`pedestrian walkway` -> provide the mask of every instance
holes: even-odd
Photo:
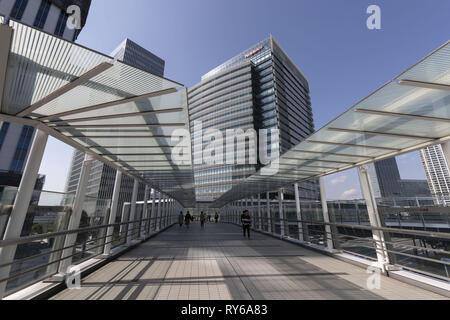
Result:
[[[369,291],[366,287],[367,275],[366,270],[290,243],[261,234],[252,232],[252,239],[243,238],[241,229],[233,225],[209,223],[203,231],[198,223],[193,223],[188,231],[184,225],[182,229],[177,225],[136,248],[83,279],[81,289],[63,291],[52,298],[58,300],[128,300],[144,299],[171,300],[220,300],[224,299],[255,300],[296,300],[325,299],[329,300],[388,299],[445,299],[444,297],[386,277],[382,277],[380,290]]]

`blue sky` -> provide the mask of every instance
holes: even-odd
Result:
[[[198,82],[203,74],[271,34],[284,49],[306,76],[310,84],[316,130],[441,45],[449,39],[450,23],[450,0],[426,0],[369,1],[361,0],[272,0],[150,0],[93,0],[87,23],[78,40],[80,44],[104,53],[110,53],[126,36],[166,60],[166,76],[189,87]],[[63,191],[71,156],[71,148],[50,138],[40,172],[47,174],[47,184],[44,189]],[[353,198],[359,196],[359,186],[355,169],[327,178],[329,198]],[[409,178],[426,179],[417,152],[403,156],[399,160],[402,177]],[[382,13],[382,30],[368,30],[366,26],[366,8],[373,4],[379,5]]]

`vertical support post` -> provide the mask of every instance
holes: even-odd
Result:
[[[160,230],[161,220],[160,216],[161,214],[161,194],[162,193],[158,192],[158,205],[156,219],[156,231],[158,231]]]
[[[136,208],[136,204],[138,192],[139,183],[135,178],[134,182],[132,194],[131,204],[130,209],[129,221],[134,221],[135,219]],[[138,231],[135,227],[136,223],[132,222],[133,223],[129,223],[128,228],[127,240],[127,244],[130,244],[134,236],[134,235],[138,233]]]
[[[116,175],[113,193],[110,213],[109,220],[108,224],[115,224],[118,206],[122,176],[122,172],[118,170],[116,173]],[[110,253],[112,245],[111,240],[112,242],[113,238],[114,227],[108,227],[107,232],[104,249],[104,255],[110,255]]]
[[[258,216],[258,229],[261,230],[262,230],[262,225],[261,208],[261,194],[258,194],[257,204]]]
[[[372,227],[380,228],[382,225],[378,211],[375,197],[373,191],[368,170],[365,166],[359,166],[358,169],[362,192],[365,199],[370,223]],[[386,264],[389,264],[389,256],[388,256],[386,244],[383,232],[376,230],[372,231],[377,256],[378,264],[382,271],[385,271]]]
[[[20,237],[34,189],[47,141],[48,135],[44,132],[38,129],[35,134],[19,187],[16,196],[8,224],[4,236],[4,240],[13,239]],[[14,258],[16,250],[16,246],[9,246],[0,248],[0,260],[2,264],[12,262]],[[0,268],[0,280],[8,277],[10,272],[11,266]],[[6,282],[2,282],[0,285],[0,298],[2,298],[4,294],[6,286]]]
[[[257,229],[256,224],[257,226],[257,222],[255,216],[256,216],[255,212],[254,201],[254,196],[251,196],[250,200],[250,204],[251,203],[249,207],[252,209],[250,209],[251,214],[252,226],[253,230],[255,230]]]
[[[9,54],[11,44],[12,34],[12,28],[9,26],[4,24],[0,24],[0,43],[2,44],[0,48],[0,106],[2,105],[2,101],[7,69]],[[0,128],[1,126],[1,120],[0,122]]]
[[[94,158],[90,155],[86,154],[85,159],[83,163],[80,175],[79,184],[77,188],[72,210],[72,214],[69,221],[68,230],[75,230],[79,228],[82,215],[83,211],[83,206],[85,198],[90,172]],[[62,254],[62,259],[64,259],[60,262],[59,271],[61,273],[66,273],[67,269],[72,263],[72,255],[76,250],[70,246],[75,245],[76,239],[78,234],[68,234],[65,241],[64,247],[71,247],[64,250]]]
[[[148,235],[150,236],[155,229],[156,227],[156,223],[153,221],[156,221],[155,217],[157,217],[155,210],[156,194],[156,190],[154,190],[153,188],[151,189],[152,201],[149,224],[148,231],[149,229]],[[154,226],[153,228],[151,227]]]
[[[327,199],[325,188],[324,178],[320,176],[319,180],[320,190],[321,202],[323,217],[325,224],[325,237],[327,245],[327,247],[330,251],[334,249],[332,233],[330,223],[330,219],[328,210]]]
[[[279,192],[279,213],[280,229],[280,233],[281,237],[285,237],[285,225],[283,208],[284,194],[282,189],[280,189]]]
[[[147,233],[148,227],[148,225],[150,221],[148,219],[148,195],[149,189],[148,185],[145,185],[144,197],[143,210],[142,216],[141,218],[142,222],[141,229],[141,238],[146,238],[148,235],[148,231]]]
[[[271,233],[272,233],[272,223],[271,216],[270,199],[270,192],[267,192],[266,194],[267,214],[267,220],[268,232]]]
[[[300,201],[299,190],[299,184],[295,182],[294,187],[295,194],[296,212],[298,232],[298,239],[303,242],[304,241],[303,230],[303,221],[302,217]]]

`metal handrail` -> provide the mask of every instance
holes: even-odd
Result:
[[[107,244],[112,243],[118,240],[125,239],[131,236],[132,237],[140,233],[141,229],[141,226],[137,226],[133,228],[126,231],[123,236],[101,244],[62,258],[57,259],[54,261],[34,267],[30,268],[25,271],[11,275],[8,278],[0,279],[0,283],[14,279],[24,275],[44,268],[75,256],[100,247],[103,247]],[[10,265],[17,264],[23,261],[35,258],[39,256],[45,255],[49,255],[55,252],[63,251],[75,247],[80,246],[80,244],[77,244],[63,248],[55,250],[20,260],[16,260],[12,262],[5,264],[1,265],[0,268]],[[89,256],[88,258],[91,259],[103,254],[103,252],[93,255]],[[96,239],[96,240],[105,239],[109,236],[105,235],[104,236]],[[136,220],[139,221],[144,221],[151,220],[159,218],[150,218],[152,219]],[[121,223],[120,225],[130,223],[136,222],[131,221],[126,223]],[[85,231],[87,229],[93,229],[91,228],[86,228],[82,229],[77,229]],[[85,244],[86,243],[94,240],[86,240]],[[101,226],[101,228],[109,227],[107,226]],[[109,226],[119,225],[120,224],[114,224]],[[130,234],[129,233],[130,231],[134,231]]]
[[[139,220],[130,221],[98,226],[69,230],[56,232],[30,236],[13,239],[1,240],[0,243],[0,248],[9,246],[22,244],[39,240],[42,240],[55,237],[62,236],[70,234],[75,234],[93,231],[100,229],[125,225],[141,222],[154,220],[160,218],[154,217],[155,218],[150,218]]]

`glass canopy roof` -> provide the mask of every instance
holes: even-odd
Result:
[[[90,153],[96,158],[178,200],[184,207],[192,207],[195,203],[190,141],[184,146],[183,162],[173,160],[172,151],[177,142],[171,139],[175,130],[183,129],[189,133],[189,121],[187,107],[187,92],[179,83],[157,76],[78,45],[11,20],[8,25],[13,29],[11,45],[8,57],[0,120],[10,121],[15,120],[35,126],[83,151]]]
[[[195,198],[190,137],[186,137],[182,150],[184,157],[181,163],[173,151],[177,141],[171,139],[175,131],[189,133],[189,121],[186,90],[178,83],[149,73],[88,49],[11,20],[9,24],[13,31],[9,54],[2,56],[0,46],[0,84],[5,77],[0,109],[0,121],[16,121],[34,126],[106,163],[176,199],[185,207],[196,207]],[[279,170],[271,172],[264,168],[235,186],[212,205],[219,208],[230,202],[299,182],[327,175],[450,140],[450,41],[440,48],[400,75],[352,107],[340,116],[280,157]],[[6,73],[2,76],[2,62],[7,60]]]
[[[264,169],[249,177],[242,183],[236,185],[215,202],[214,207],[221,207],[230,202],[274,190],[292,184],[345,170],[358,166],[444,142],[450,139],[450,41],[397,77],[355,105],[343,114],[280,157],[279,162],[279,170],[270,174]]]

